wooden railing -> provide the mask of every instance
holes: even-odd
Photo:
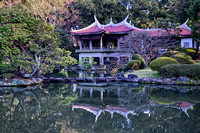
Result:
[[[103,52],[122,52],[125,50],[115,49],[107,49],[103,48],[105,49],[101,49],[97,48],[99,49],[95,48],[97,49],[94,48],[92,49],[81,49],[83,50],[78,49],[77,48],[76,53],[82,53],[80,52],[89,53]]]

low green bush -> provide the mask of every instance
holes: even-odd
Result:
[[[180,51],[166,51],[160,56],[165,57],[171,57],[173,55],[178,53]]]
[[[172,58],[168,57],[160,57],[156,59],[151,62],[149,68],[150,66],[151,70],[155,71],[160,72],[161,67],[162,67],[169,64],[178,64],[180,63],[176,60]]]
[[[179,52],[181,53],[178,53],[172,56],[172,58],[176,59],[180,64],[196,64],[196,63],[193,59],[192,61],[192,57],[187,54],[183,52]]]
[[[194,60],[197,59],[198,55],[197,57],[198,50],[195,48],[183,48],[183,50],[182,51],[191,56],[193,60],[194,58]]]
[[[176,77],[183,76],[195,78],[200,78],[200,64],[171,64],[163,66],[160,70],[161,75],[164,77]]]
[[[140,69],[144,69],[146,67],[146,63],[144,59],[141,55],[137,54],[133,54],[132,56],[132,60],[140,60],[141,62]]]
[[[137,70],[140,68],[141,62],[140,60],[130,60],[132,61],[128,62],[129,63],[125,66],[124,71],[127,71],[132,69]]]

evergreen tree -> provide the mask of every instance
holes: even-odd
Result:
[[[200,41],[200,0],[190,0],[189,14],[192,21],[192,35],[195,39],[197,42],[197,48],[199,51]]]
[[[59,48],[60,42],[58,33],[54,31],[53,25],[46,23],[41,19],[37,18],[22,5],[15,5],[10,8],[6,7],[0,8],[0,25],[1,23],[0,32],[0,49],[1,49],[0,53],[1,59],[0,70],[7,72],[11,71],[22,77],[26,77],[37,76],[41,72],[43,73],[48,72],[52,72],[52,71],[56,65],[61,66],[65,66],[76,62],[76,60],[70,56],[70,52]]]

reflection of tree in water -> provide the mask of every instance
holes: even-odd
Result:
[[[76,99],[77,97],[75,94],[69,93],[68,86],[66,85],[57,85],[58,88],[56,90],[54,85],[50,85],[48,86],[49,94],[44,92],[44,90],[39,89],[35,90],[19,89],[14,91],[10,89],[1,91],[1,95],[4,97],[0,103],[0,119],[1,127],[0,127],[2,132],[52,132],[50,131],[56,132],[60,132],[62,123],[62,119],[63,111],[70,110],[69,106],[70,106],[72,101]]]

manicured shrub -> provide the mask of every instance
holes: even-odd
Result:
[[[132,61],[128,62],[129,63],[125,66],[124,71],[127,71],[132,69],[137,70],[138,70],[141,64],[141,61],[139,60],[130,60]]]
[[[197,78],[195,77],[200,78],[200,64],[170,64],[168,65],[163,66],[160,70],[161,75],[164,77],[176,77],[183,76]]]
[[[196,64],[196,63],[193,59],[192,61],[192,57],[183,52],[179,52],[181,53],[178,53],[172,56],[172,58],[176,59],[180,64]]]
[[[181,50],[192,57],[192,59],[197,59],[197,56],[198,50],[194,48],[183,48],[183,50]]]
[[[160,56],[165,57],[171,57],[173,55],[178,53],[180,51],[166,51]]]
[[[176,60],[172,58],[168,57],[160,57],[156,59],[151,62],[149,67],[152,69],[150,70],[157,71],[159,72],[161,68],[162,67],[169,64],[178,64],[180,63]]]
[[[140,60],[141,62],[141,64],[139,68],[142,69],[144,69],[146,67],[146,63],[144,59],[141,55],[137,54],[133,54],[132,56],[132,60]]]

